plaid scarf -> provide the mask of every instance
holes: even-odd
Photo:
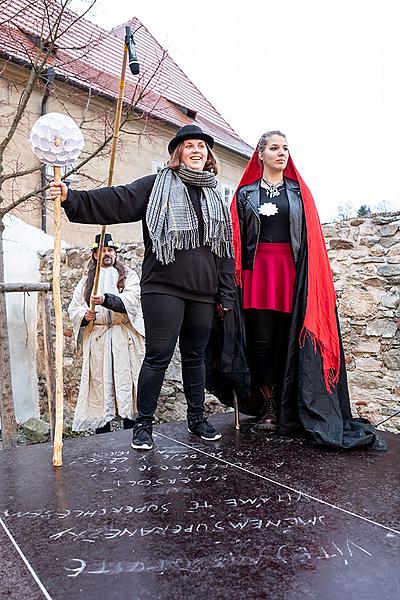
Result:
[[[157,175],[150,197],[146,212],[146,222],[152,242],[152,248],[158,260],[165,265],[175,261],[175,250],[183,250],[200,247],[198,219],[187,190],[186,184],[201,187],[201,210],[204,226],[203,245],[209,245],[214,253],[220,257],[233,257],[232,230],[229,208],[223,201],[217,188],[217,182],[214,174],[206,171],[197,172],[180,165],[177,173],[168,167],[163,168]]]

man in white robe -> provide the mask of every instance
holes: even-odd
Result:
[[[106,232],[97,296],[91,296],[95,270],[98,254],[99,234],[95,238],[92,259],[88,267],[88,273],[79,281],[68,309],[73,326],[77,351],[83,353],[82,375],[73,424],[73,431],[95,429],[99,432],[110,431],[110,422],[118,414],[129,428],[133,422],[136,399],[137,378],[144,355],[144,326],[140,303],[140,288],[137,274],[123,265],[117,258],[117,246],[113,241],[110,234]],[[96,305],[95,312],[90,309],[90,302]],[[87,325],[93,321],[93,327]]]

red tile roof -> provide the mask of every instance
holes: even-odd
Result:
[[[140,77],[133,77],[127,69],[125,89],[125,101],[130,102],[133,97],[145,93],[138,103],[138,109],[162,121],[177,127],[195,122],[214,137],[217,143],[244,156],[249,156],[253,149],[243,141],[158,43],[146,28],[135,18],[109,32],[85,19],[76,20],[77,14],[65,9],[61,23],[62,34],[59,39],[57,53],[49,58],[46,66],[54,66],[58,75],[64,77],[69,83],[91,88],[93,92],[117,99],[118,94],[123,48],[121,41],[125,35],[125,25],[131,25],[134,34],[137,53],[141,69]],[[36,51],[34,36],[39,36],[44,24],[44,35],[48,30],[43,15],[44,6],[48,7],[49,22],[55,22],[61,6],[56,0],[36,2],[32,0],[3,0],[0,21],[0,55],[27,65]],[[182,112],[179,105],[196,113],[195,120]]]

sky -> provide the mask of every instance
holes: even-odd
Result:
[[[400,186],[393,183],[399,167],[400,118],[400,37],[398,31],[400,4],[397,0],[248,0],[242,3],[231,0],[203,0],[199,2],[176,0],[150,0],[138,3],[127,0],[99,0],[89,18],[107,30],[136,16],[146,27],[243,140],[254,147],[263,131],[278,129],[285,132],[293,160],[314,195],[322,221],[327,222],[337,215],[339,205],[352,205],[356,211],[363,203],[375,208],[400,210]]]

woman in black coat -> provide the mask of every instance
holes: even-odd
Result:
[[[236,282],[240,287],[240,312],[244,318],[248,364],[251,377],[251,404],[242,396],[242,404],[252,405],[252,412],[260,417],[256,429],[291,434],[297,430],[319,445],[346,449],[367,446],[384,447],[371,425],[363,419],[353,419],[350,406],[344,357],[336,308],[336,298],[323,234],[312,194],[298,173],[290,157],[286,137],[279,131],[271,131],[262,135],[240,183],[231,208],[234,241]],[[226,318],[225,333],[231,349],[233,333],[229,329],[229,323],[237,325],[241,319]],[[230,363],[226,354],[223,359],[225,366]],[[233,379],[236,388],[240,378]]]
[[[232,231],[229,209],[222,200],[217,187],[216,175],[218,170],[216,158],[212,152],[214,139],[193,124],[181,128],[170,142],[168,148],[170,155],[168,165],[157,174],[144,177],[127,185],[84,191],[68,190],[65,184],[51,184],[51,194],[53,198],[61,193],[62,204],[69,220],[78,223],[115,224],[142,220],[145,249],[141,281],[141,298],[145,327],[146,355],[139,375],[137,398],[138,414],[133,431],[132,448],[146,450],[153,448],[152,427],[154,414],[165,373],[171,359],[178,337],[181,351],[183,385],[188,407],[188,427],[190,432],[206,440],[215,440],[222,437],[204,417],[204,383],[205,377],[204,354],[216,306],[222,313],[231,309],[234,297]]]

